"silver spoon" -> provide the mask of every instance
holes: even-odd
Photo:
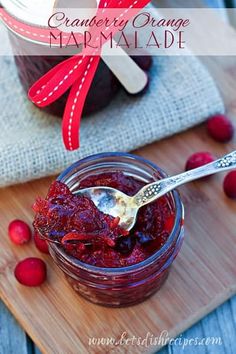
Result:
[[[120,217],[120,226],[128,230],[132,229],[136,221],[138,210],[143,206],[152,202],[181,185],[203,177],[234,168],[236,168],[236,150],[218,160],[195,169],[182,173],[178,175],[159,180],[153,183],[148,184],[141,189],[137,194],[132,197],[126,195],[118,190],[108,187],[96,187],[88,188],[76,191],[75,194],[81,194],[87,196],[94,202],[98,209],[105,213],[116,217]]]

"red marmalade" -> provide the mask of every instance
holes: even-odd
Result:
[[[59,243],[64,249],[67,254],[85,263],[99,267],[106,267],[113,268],[129,266],[140,262],[146,259],[161,248],[167,240],[174,225],[175,215],[169,204],[168,198],[165,196],[152,203],[141,208],[138,214],[137,220],[134,228],[129,232],[123,229],[119,225],[119,218],[115,218],[100,212],[91,200],[84,196],[72,194],[68,187],[63,183],[56,181],[51,186],[45,199],[38,199],[34,205],[33,208],[36,213],[34,224],[36,230],[50,241]],[[106,186],[115,188],[131,196],[135,194],[143,187],[145,183],[121,172],[110,172],[87,177],[79,183],[81,189],[88,187],[99,186]]]

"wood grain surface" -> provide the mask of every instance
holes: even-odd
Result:
[[[174,264],[170,275],[164,287],[149,300],[139,305],[124,309],[108,309],[91,304],[74,293],[50,258],[39,253],[32,244],[24,247],[17,247],[9,242],[7,234],[8,222],[15,218],[21,218],[31,223],[33,215],[31,207],[36,195],[45,195],[52,178],[45,179],[4,189],[0,192],[0,234],[2,243],[0,250],[0,296],[19,322],[35,342],[43,353],[112,353],[141,353],[152,352],[157,348],[140,346],[88,346],[89,338],[112,337],[118,340],[124,331],[128,337],[134,336],[145,338],[148,332],[157,338],[163,330],[167,330],[170,337],[176,336],[208,313],[236,292],[236,268],[235,264],[236,252],[236,203],[226,198],[222,190],[223,175],[213,177],[206,181],[196,182],[180,188],[186,210],[186,238],[182,249]],[[155,162],[169,173],[177,173],[183,170],[186,159],[191,153],[199,150],[210,151],[219,156],[236,148],[235,141],[230,144],[224,145],[213,142],[207,135],[204,126],[202,126],[146,147],[135,153]],[[212,58],[203,59],[216,79],[225,101],[228,113],[233,119],[236,114],[236,69],[235,58]],[[39,256],[45,259],[48,265],[48,282],[39,288],[31,289],[19,285],[14,278],[13,271],[18,260],[31,255]]]
[[[40,255],[33,246],[18,247],[11,244],[7,236],[7,227],[10,220],[19,217],[31,223],[33,215],[31,205],[37,195],[44,195],[52,178],[45,179],[0,190],[0,231],[2,243],[0,250],[0,296],[14,315],[44,353],[69,353],[82,352],[101,353],[106,352],[125,353],[142,353],[154,351],[154,347],[146,348],[141,346],[115,347],[88,347],[88,337],[113,337],[118,339],[125,330],[128,336],[136,335],[145,338],[147,331],[158,337],[163,329],[167,330],[170,336],[175,336],[190,326],[236,292],[235,244],[236,230],[236,203],[226,198],[222,190],[223,175],[211,177],[208,181],[200,181],[182,187],[181,192],[186,210],[186,237],[184,245],[173,267],[165,286],[149,300],[140,305],[124,309],[109,309],[90,304],[73,292],[49,257]],[[193,152],[200,150],[212,151],[218,156],[235,148],[235,142],[226,146],[212,141],[207,135],[203,126],[140,149],[136,153],[153,161],[170,173],[176,173],[183,170],[186,158]],[[13,274],[14,266],[18,260],[31,255],[39,255],[45,259],[48,265],[48,282],[40,288],[30,289],[17,284]],[[234,95],[236,86],[234,78],[236,71],[229,61],[227,66],[225,58],[223,66],[221,58],[207,61],[216,76],[224,95],[230,115],[235,113]]]

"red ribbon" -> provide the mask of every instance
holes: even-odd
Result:
[[[33,103],[39,107],[44,107],[54,102],[58,99],[70,88],[70,92],[64,113],[62,127],[63,140],[66,148],[71,151],[76,150],[79,146],[79,137],[80,123],[83,109],[86,98],[101,58],[101,49],[93,49],[89,47],[84,49],[80,55],[76,55],[60,63],[38,80],[30,89],[28,93],[28,97]],[[151,1],[149,0],[100,0],[97,15],[99,19],[107,13],[109,14],[109,9],[121,9],[119,17],[125,20],[129,20],[145,6]],[[104,32],[108,31],[114,34],[119,30],[113,26],[109,27],[100,28],[99,31]],[[94,41],[94,46],[101,39],[97,37]],[[92,29],[92,34],[96,36],[96,32]],[[134,12],[135,8],[138,11]]]

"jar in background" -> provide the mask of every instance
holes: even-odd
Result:
[[[30,87],[40,78],[51,69],[64,60],[71,56],[71,48],[65,48],[61,49],[48,47],[42,43],[28,39],[9,29],[8,33],[12,47],[19,77],[22,85],[27,94]],[[83,116],[94,113],[108,106],[122,86],[117,78],[102,60],[101,60],[87,96],[83,110]],[[55,1],[51,0],[45,0],[43,8],[39,0],[2,0],[2,6],[14,17],[23,23],[25,22],[36,27],[39,26],[46,27],[47,23],[46,19],[50,17]],[[62,118],[68,96],[68,91],[55,102],[43,108],[39,108]],[[132,58],[143,70],[148,71],[152,63],[152,57],[145,52],[143,56],[132,56]],[[78,55],[78,49],[74,49],[73,53]],[[138,93],[145,93],[147,86],[143,91]]]
[[[14,54],[14,58],[21,83],[26,93],[27,93],[30,87],[41,77],[58,64],[68,58],[68,56],[64,56],[52,55],[53,49],[50,49],[50,55],[29,55],[29,53],[37,51],[40,52],[40,44],[36,44],[20,37],[15,33],[9,31],[9,36]],[[102,60],[100,62],[90,89],[86,99],[83,111],[84,116],[94,113],[108,106],[122,86],[118,80]],[[61,117],[62,118],[68,96],[68,92],[67,92],[55,102],[48,106],[43,108],[46,111],[51,114]]]

